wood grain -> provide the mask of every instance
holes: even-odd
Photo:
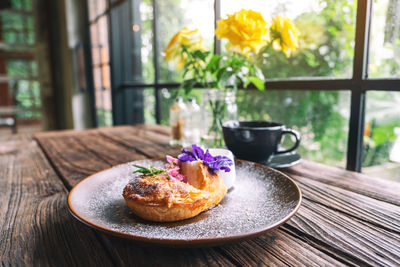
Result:
[[[400,183],[396,182],[379,179],[379,177],[369,177],[362,174],[341,169],[305,160],[303,159],[301,163],[290,168],[282,170],[289,175],[297,175],[318,181],[337,187],[341,188],[379,200],[394,204],[395,205],[400,206],[400,198],[399,194],[400,190]]]
[[[162,134],[169,137],[171,132],[171,131],[168,127],[160,125],[154,124],[148,125],[150,124],[145,124],[141,125],[136,125],[135,128],[142,129],[151,132],[155,132],[161,134]]]
[[[75,133],[68,136],[64,135],[59,137],[37,135],[40,144],[49,158],[51,162],[62,177],[70,189],[78,182],[89,175],[115,165],[135,160],[148,158],[142,154],[138,154],[135,150],[111,142],[106,138],[98,134],[90,133],[86,134],[82,133]]]
[[[138,265],[248,265],[303,265],[307,266],[320,265],[400,265],[400,188],[398,184],[382,182],[359,174],[303,160],[302,164],[283,170],[297,182],[303,191],[304,199],[298,214],[289,222],[272,233],[237,244],[213,248],[193,249],[175,249],[148,247],[141,247],[128,241],[124,241],[99,234],[100,239],[106,246],[115,263],[119,265],[129,265],[134,262]],[[109,128],[79,132],[48,133],[36,136],[46,154],[69,189],[87,175],[113,165],[136,159],[161,157],[167,154],[176,155],[180,149],[168,146],[168,131],[164,126],[141,126]]]
[[[298,238],[303,240],[315,247],[323,251],[327,249],[337,258],[345,259],[348,264],[363,265],[373,264],[375,265],[400,266],[400,235],[375,226],[361,220],[352,218],[341,213],[330,209],[320,204],[303,199],[302,205],[297,215],[283,227],[297,234]]]
[[[86,266],[90,265],[107,266],[114,265],[105,250],[92,231],[77,223],[68,212],[66,204],[67,191],[60,180],[51,168],[42,152],[32,138],[27,136],[18,136],[12,138],[5,143],[0,143],[0,183],[0,238],[1,242],[0,251],[0,262],[5,266]]]
[[[101,234],[103,241],[111,251],[110,254],[115,255],[114,261],[123,266],[133,265],[138,266],[185,266],[189,265],[196,266],[273,266],[292,265],[315,266],[328,265],[341,266],[341,262],[311,246],[305,242],[300,240],[295,236],[290,235],[279,229],[271,233],[266,234],[251,240],[245,241],[235,244],[211,248],[193,248],[189,249],[179,248],[168,248],[152,246],[141,246],[129,241],[119,239]]]
[[[150,132],[144,129],[129,127],[120,127],[116,128],[106,128],[96,131],[90,130],[86,131],[69,131],[63,132],[59,135],[55,132],[48,132],[36,134],[35,136],[51,162],[62,177],[70,189],[77,183],[84,178],[94,173],[121,163],[148,158],[159,158],[165,156],[165,154],[176,155],[180,152],[181,148],[167,146],[168,137],[157,132]]]
[[[400,206],[377,200],[373,198],[344,189],[298,175],[290,175],[297,182],[301,189],[303,194],[303,197],[311,201],[322,205],[331,209],[342,213],[348,216],[362,220],[376,226],[398,234],[400,234]]]
[[[111,140],[119,144],[135,150],[145,155],[149,158],[156,158],[163,157],[167,154],[174,155],[178,155],[182,148],[178,146],[172,147],[168,145],[169,140],[169,136],[163,134],[158,131],[152,131],[148,129],[143,129],[143,125],[142,127],[133,127],[129,128],[124,131],[117,131],[113,132],[100,130],[100,133]]]
[[[289,235],[281,230],[277,230],[271,235],[261,237],[234,245],[216,248],[192,249],[175,249],[147,247],[142,247],[128,241],[119,240],[99,233],[100,238],[107,246],[116,263],[127,266],[133,262],[138,265],[185,265],[189,264],[202,265],[242,265],[253,266],[261,262],[265,264],[278,266],[288,262],[313,266],[318,262],[326,264],[340,265],[340,261],[316,249],[304,242],[298,242],[295,237]],[[86,138],[90,136],[91,147],[101,146],[102,140],[92,133],[81,134],[74,133],[66,136],[49,135],[43,136],[37,135],[37,138],[53,163],[65,180],[68,187],[73,186],[80,179],[84,178],[84,173],[89,174],[89,169],[103,169],[110,165],[107,154],[111,153],[107,149],[99,150],[88,157],[82,156],[90,152],[86,151]],[[169,139],[158,132],[151,132],[147,129],[137,128],[127,129],[125,127],[123,131],[98,130],[101,136],[109,139],[114,145],[119,144],[123,148],[133,149],[135,155],[143,149],[148,157],[159,157],[165,154],[167,148],[176,153],[177,148],[166,147],[165,142]],[[274,247],[275,242],[280,246]],[[300,257],[300,255],[307,255],[307,257]]]

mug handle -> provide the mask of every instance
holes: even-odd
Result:
[[[282,130],[282,135],[286,134],[290,134],[294,136],[296,140],[295,144],[289,149],[276,151],[275,154],[281,154],[291,152],[298,148],[298,147],[300,143],[301,138],[299,133],[295,130],[289,129],[290,128]]]

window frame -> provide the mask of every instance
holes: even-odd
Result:
[[[380,91],[400,91],[400,79],[372,79],[368,78],[368,63],[370,36],[370,28],[372,17],[373,0],[357,0],[357,6],[356,21],[355,44],[353,62],[353,73],[351,78],[345,79],[323,78],[306,78],[308,77],[274,80],[265,80],[265,87],[272,90],[306,90],[327,91],[331,90],[340,91],[351,91],[351,99],[349,127],[347,150],[347,160],[346,169],[354,171],[361,172],[362,164],[364,124],[366,111],[365,108],[367,91],[373,90]],[[159,9],[157,4],[157,0],[152,0],[153,10],[153,24],[152,26],[154,34],[153,43],[153,61],[155,72],[154,83],[144,83],[122,82],[116,84],[112,81],[113,91],[113,97],[122,91],[127,91],[153,87],[155,96],[155,112],[156,122],[159,124],[161,120],[160,113],[160,91],[164,88],[175,88],[179,87],[180,83],[163,83],[159,81],[159,73],[160,69],[158,39],[159,24],[158,19]],[[214,23],[216,28],[216,22],[221,18],[221,0],[214,0]],[[139,1],[137,0],[115,0],[110,2],[109,7],[106,11],[108,14],[110,9],[126,1]],[[214,48],[217,54],[221,52],[221,42],[214,37]],[[120,116],[113,109],[114,118]],[[118,44],[119,40],[112,40],[112,43],[117,42]],[[113,30],[112,25],[109,32]]]

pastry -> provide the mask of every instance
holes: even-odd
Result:
[[[166,222],[177,221],[193,217],[206,210],[218,204],[224,197],[227,191],[225,184],[218,173],[223,172],[229,172],[230,168],[233,164],[232,160],[224,156],[212,156],[208,151],[204,151],[199,147],[193,144],[192,151],[183,149],[177,159],[167,156],[167,161],[166,168],[162,169],[134,165],[137,169],[134,173],[137,175],[126,185],[123,191],[123,196],[128,206],[135,215],[147,220],[161,222]]]

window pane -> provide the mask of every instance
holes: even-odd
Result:
[[[161,101],[160,102],[161,110],[160,115],[161,113],[161,124],[164,125],[169,125],[169,114],[170,106],[172,105],[177,92],[177,90],[175,89],[171,89],[163,88],[160,92],[160,96]]]
[[[95,65],[99,65],[100,63],[100,51],[99,53],[100,47],[98,35],[98,25],[99,24],[95,23],[91,25],[90,26],[91,41],[92,53],[92,64]]]
[[[93,21],[96,17],[101,15],[105,12],[107,8],[107,4],[106,0],[87,0],[89,17],[89,21]]]
[[[95,94],[95,105],[97,118],[99,126],[112,126],[112,112],[111,89],[110,72],[109,53],[108,30],[108,25],[107,18],[105,15],[98,18],[98,20],[90,25],[92,56],[92,66]]]
[[[264,92],[253,90],[239,90],[236,96],[236,100],[238,108],[238,120],[263,120],[274,121],[283,123],[288,127],[296,130],[300,132],[302,138],[300,147],[297,151],[303,158],[343,168],[345,169],[350,108],[350,92],[346,91],[320,91],[268,90]],[[172,104],[177,92],[177,89],[161,89],[161,122],[165,125],[169,125],[169,108]],[[191,96],[197,98],[197,102],[201,105],[202,97],[202,89],[191,91]],[[290,147],[292,143],[291,139],[284,140],[283,146]]]
[[[378,1],[374,1],[373,14],[371,28],[370,54],[369,77],[400,77],[400,0],[380,0]]]
[[[296,130],[300,132],[302,140],[298,152],[303,158],[344,168],[346,160],[347,143],[350,107],[350,93],[346,91],[296,91],[266,90],[265,92],[240,90],[237,95],[237,99],[239,116],[239,120],[269,120],[283,123],[288,127]],[[288,148],[289,142],[285,143]]]
[[[287,58],[282,52],[278,52],[273,49],[271,44],[266,47],[267,56],[262,58],[264,75],[269,79],[278,78],[303,77],[317,77],[324,76],[339,78],[352,77],[352,64],[354,49],[356,7],[357,5],[356,1],[350,1],[342,0],[338,1],[332,0],[321,1],[315,0],[300,1],[292,0],[275,1],[271,0],[264,1],[254,0],[222,0],[222,17],[224,18],[226,14],[231,14],[242,9],[251,9],[261,13],[266,21],[270,22],[272,18],[278,15],[286,16],[293,20],[295,24],[300,31],[300,41],[299,48],[291,57]]]
[[[97,13],[97,9],[96,0],[88,0],[87,3],[88,6],[89,20],[90,21],[94,20],[97,14],[95,13]]]
[[[17,77],[32,77],[31,65],[31,61],[15,59],[11,59],[6,61],[7,73],[8,76]]]
[[[99,47],[101,51],[100,54],[102,57],[101,59],[102,63],[108,63],[109,61],[108,50],[109,52],[108,39],[108,24],[107,17],[103,16],[98,19],[98,29],[97,27],[98,33],[98,37]]]
[[[33,20],[30,15],[25,15],[9,13],[0,14],[0,19],[1,19],[0,23],[1,29],[0,29],[3,33],[3,41],[6,43],[12,44],[16,43],[21,44],[26,44],[30,45],[34,44],[34,39]]]
[[[35,42],[35,26],[32,13],[32,0],[14,0],[10,2],[10,10],[15,10],[12,12],[0,12],[0,36],[1,49],[4,55],[0,60],[0,75],[4,75],[15,79],[4,84],[0,87],[4,90],[3,99],[0,99],[0,105],[16,105],[20,110],[16,113],[17,119],[32,119],[41,118],[40,82],[34,80],[38,75],[38,67],[35,58],[35,52],[33,45]],[[22,55],[15,57],[14,53]],[[24,11],[19,13],[17,10]]]
[[[24,10],[29,11],[27,10],[31,10],[32,6],[32,5],[31,1],[16,0],[12,0],[14,1],[11,1],[12,9]]]
[[[160,81],[180,81],[180,75],[176,70],[176,66],[171,62],[164,62],[162,52],[167,46],[167,45],[174,34],[184,27],[188,27],[190,29],[198,29],[204,40],[205,46],[209,49],[213,47],[214,25],[214,0],[196,0],[190,1],[180,0],[176,1],[168,0],[164,0],[160,1],[157,1],[160,10],[159,21],[160,28],[158,41],[160,50],[159,59],[161,68],[160,71]]]
[[[142,76],[143,81],[149,83],[153,83],[155,74],[154,70],[153,57],[153,8],[151,2],[142,1],[140,4],[140,9],[141,25],[133,25],[132,29],[135,34],[140,34],[141,42],[141,48],[139,48],[141,53],[142,69]]]
[[[156,123],[155,116],[155,101],[154,88],[147,88],[143,90],[144,102],[145,103],[147,103],[144,106],[144,115],[145,123],[148,124],[154,124]]]
[[[364,135],[364,155],[362,172],[366,174],[383,178],[400,181],[400,115],[400,92],[385,92],[369,91],[367,94],[367,100],[366,121]]]
[[[96,108],[96,112],[98,123],[98,127],[102,127],[111,126],[112,124],[112,112],[111,110],[107,110],[102,108],[98,108],[97,110]]]
[[[19,80],[14,84],[10,84],[10,88],[15,91],[15,97],[16,102],[15,105],[24,109],[23,112],[17,113],[17,118],[40,118],[41,113],[40,110],[41,110],[40,89],[39,83],[37,81]]]
[[[97,11],[98,15],[99,15],[105,12],[107,7],[107,1],[105,0],[96,0],[97,6]]]

